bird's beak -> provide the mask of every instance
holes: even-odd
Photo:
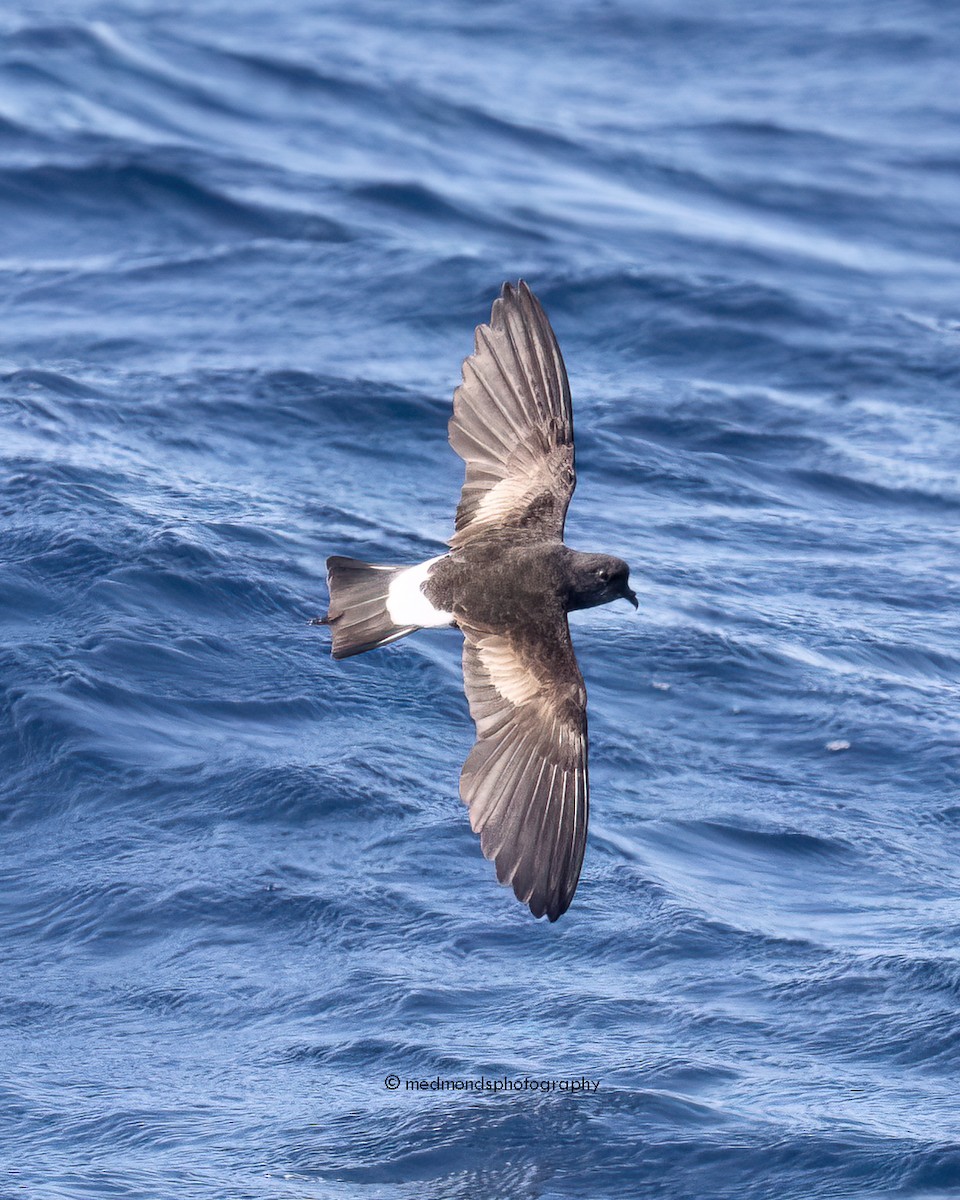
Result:
[[[638,601],[635,593],[626,583],[621,594],[623,598],[629,601],[633,605],[635,609],[638,609]]]

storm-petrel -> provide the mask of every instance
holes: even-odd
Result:
[[[463,632],[463,682],[478,738],[462,769],[460,792],[485,856],[496,862],[498,876],[536,916],[556,920],[569,907],[581,873],[588,819],[588,751],[586,693],[570,637],[566,613],[623,597],[637,607],[627,564],[614,556],[576,552],[563,544],[565,514],[576,483],[571,399],[566,371],[554,333],[538,300],[522,280],[516,288],[505,283],[487,324],[476,328],[474,353],[463,362],[463,380],[455,392],[448,440],[467,465],[450,552],[413,567],[381,566],[339,556],[328,558],[329,612],[317,622],[331,626],[333,658],[341,659],[385,645],[421,628],[456,626]]]

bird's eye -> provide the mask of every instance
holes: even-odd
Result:
[[[609,581],[610,575],[609,571],[605,568],[601,568],[598,572],[598,578],[601,583],[605,583]]]

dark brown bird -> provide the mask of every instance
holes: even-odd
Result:
[[[516,288],[506,283],[493,306],[489,324],[477,327],[474,353],[463,363],[463,381],[455,392],[448,439],[467,467],[449,553],[412,567],[378,566],[339,556],[328,559],[329,611],[319,623],[332,627],[334,657],[340,659],[384,645],[424,627],[457,626],[462,632],[464,685],[478,738],[462,770],[460,790],[484,854],[495,861],[498,875],[535,914],[554,921],[569,907],[578,882],[584,853],[589,807],[586,693],[570,637],[566,613],[623,598],[637,606],[626,563],[616,557],[572,551],[562,543],[565,515],[576,483],[571,399],[566,371],[555,336],[538,300],[522,280]]]

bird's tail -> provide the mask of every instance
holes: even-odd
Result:
[[[327,559],[330,601],[327,615],[315,622],[330,626],[333,638],[332,655],[336,660],[359,654],[394,641],[416,630],[418,625],[396,625],[390,615],[387,603],[390,584],[405,568],[376,565],[345,557],[334,556]]]

